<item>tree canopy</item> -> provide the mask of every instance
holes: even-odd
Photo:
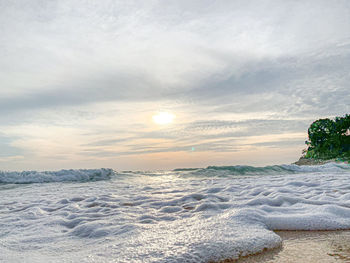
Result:
[[[350,158],[350,114],[347,114],[343,117],[337,117],[333,120],[327,118],[314,121],[310,126],[308,130],[308,134],[309,140],[305,142],[308,146],[305,156],[307,158],[323,159],[324,160],[336,158],[343,158],[349,160]]]

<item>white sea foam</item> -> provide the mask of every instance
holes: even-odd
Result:
[[[205,169],[168,171],[164,172],[127,172],[114,174],[111,170],[71,170],[32,176],[31,180],[23,181],[15,174],[14,182],[53,182],[46,184],[30,184],[24,185],[0,184],[0,261],[9,262],[55,262],[69,261],[76,262],[205,262],[237,257],[258,252],[264,249],[278,246],[282,243],[280,237],[270,230],[321,230],[350,229],[350,168],[348,164],[336,164],[332,163],[320,166],[304,166],[288,165],[257,168],[248,166],[212,167]],[[54,183],[63,181],[76,181],[73,183]],[[73,180],[61,180],[61,178],[76,178]]]

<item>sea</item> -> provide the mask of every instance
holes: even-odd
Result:
[[[118,171],[111,169],[91,169],[47,171],[0,172],[0,262],[162,262],[201,262],[205,263],[237,258],[281,246],[282,239],[273,230],[329,230],[350,229],[350,165],[343,163],[328,163],[317,166],[277,165],[262,167],[242,166],[210,166],[206,168],[180,169],[165,171]]]

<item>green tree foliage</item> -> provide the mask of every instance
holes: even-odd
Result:
[[[333,120],[327,118],[325,119],[320,119],[312,123],[309,128],[308,131],[309,140],[305,142],[308,146],[305,156],[307,158],[323,159],[325,160],[335,158],[343,158],[349,160],[350,158],[350,115],[348,114],[343,117],[337,117]]]

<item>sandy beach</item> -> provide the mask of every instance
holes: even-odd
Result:
[[[282,237],[283,243],[281,247],[258,254],[242,258],[238,260],[225,260],[219,263],[233,263],[231,262],[243,263],[264,262],[275,263],[279,262],[284,263],[308,263],[315,262],[320,263],[343,262],[350,262],[350,230],[344,231],[276,231],[276,233]]]

